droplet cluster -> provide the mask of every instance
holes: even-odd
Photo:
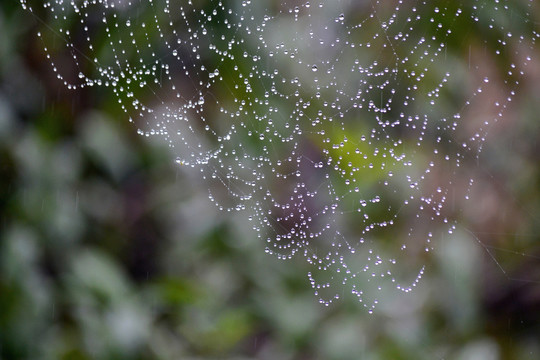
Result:
[[[266,252],[285,260],[300,254],[313,266],[307,277],[320,301],[328,306],[345,291],[353,294],[370,312],[377,306],[380,294],[389,289],[411,292],[425,271],[417,260],[407,272],[403,264],[432,250],[434,238],[456,229],[449,209],[456,196],[467,196],[472,181],[459,171],[464,162],[476,160],[491,126],[503,117],[531,60],[532,49],[538,36],[530,19],[533,1],[520,1],[519,13],[509,0],[437,1],[345,1],[337,0],[265,2],[261,1],[98,0],[20,1],[23,7],[55,26],[39,33],[52,69],[69,90],[95,86],[107,87],[142,136],[160,136],[169,145],[178,166],[192,168],[207,183],[210,200],[223,211],[244,211],[258,237],[266,243]]]

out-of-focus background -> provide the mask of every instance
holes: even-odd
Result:
[[[164,143],[138,135],[114,99],[103,87],[68,91],[55,76],[35,32],[47,26],[21,9],[18,0],[0,2],[0,359],[426,359],[540,359],[540,141],[540,52],[506,117],[492,128],[478,163],[467,163],[466,172],[476,179],[469,201],[459,202],[457,232],[436,247],[426,264],[426,276],[411,295],[370,315],[352,298],[345,297],[329,308],[319,305],[307,280],[305,259],[283,261],[264,253],[264,246],[246,223],[245,215],[219,212],[208,199],[207,190],[190,171],[176,165]],[[475,46],[472,34],[463,34],[460,49]]]

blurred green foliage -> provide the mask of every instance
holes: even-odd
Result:
[[[476,205],[461,214],[463,226],[454,236],[441,240],[432,259],[427,259],[427,275],[413,294],[393,299],[370,316],[352,299],[345,297],[330,309],[318,304],[306,279],[307,266],[300,258],[285,262],[264,254],[264,245],[258,242],[242,215],[221,214],[208,202],[206,189],[189,172],[175,166],[167,149],[158,142],[136,135],[135,129],[118,109],[114,98],[97,88],[70,92],[55,79],[34,33],[46,25],[22,10],[16,0],[0,3],[0,359],[426,359],[538,359],[540,355],[540,267],[538,237],[540,230],[540,161],[537,82],[525,81],[511,122],[495,130],[483,154],[481,168],[472,164],[468,169],[479,181]],[[464,32],[451,47],[457,62],[481,33],[481,23],[472,36]],[[486,215],[482,209],[497,209]],[[435,31],[426,24],[425,32]]]

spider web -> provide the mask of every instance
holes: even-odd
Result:
[[[23,7],[50,25],[38,34],[58,79],[71,89],[100,86],[113,93],[127,118],[136,125],[139,135],[160,137],[168,143],[178,165],[194,169],[207,184],[210,199],[221,211],[244,211],[258,237],[266,243],[266,252],[285,260],[302,255],[313,268],[307,275],[316,295],[325,306],[338,299],[346,288],[371,312],[388,290],[411,291],[423,275],[422,261],[433,248],[434,239],[455,230],[452,208],[456,197],[467,197],[473,180],[461,170],[464,163],[476,161],[491,125],[504,115],[527,68],[537,36],[531,16],[533,1],[344,1],[216,1],[138,0],[46,1],[42,3],[20,0]]]

